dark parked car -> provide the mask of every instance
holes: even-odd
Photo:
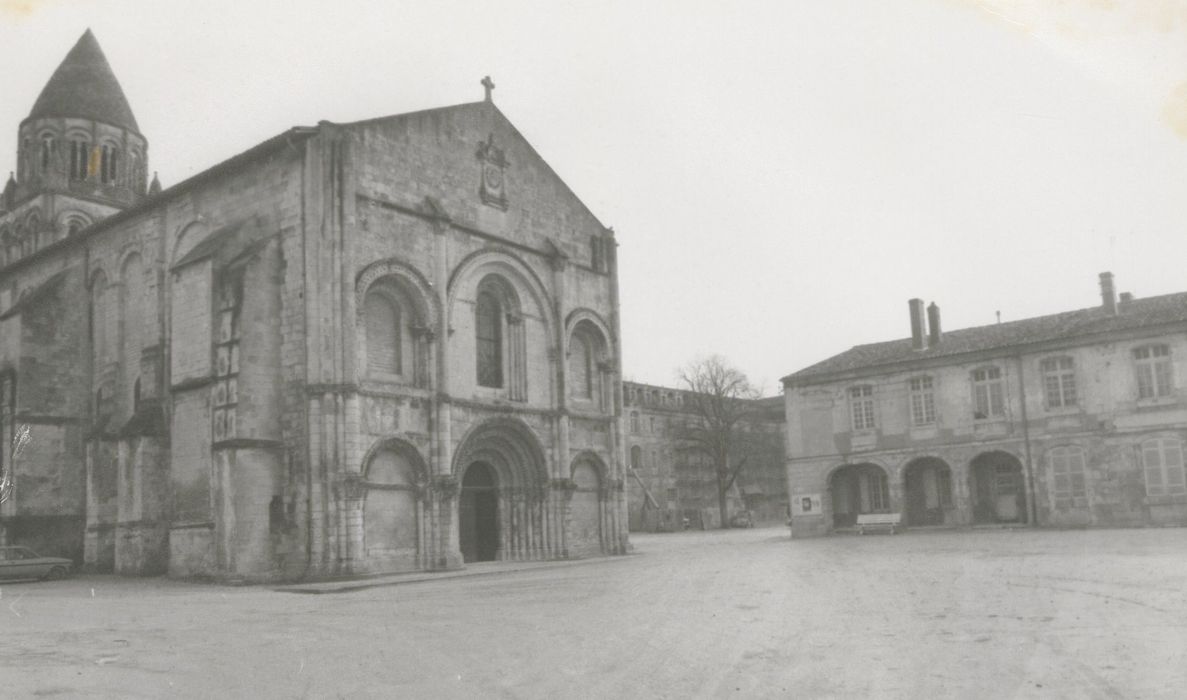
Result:
[[[47,579],[54,580],[63,578],[70,573],[72,565],[71,559],[51,557],[42,557],[26,547],[19,546],[0,547],[0,579]]]
[[[749,511],[742,511],[733,515],[730,521],[730,526],[736,528],[750,528],[754,527],[753,521]]]

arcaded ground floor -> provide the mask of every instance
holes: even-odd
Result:
[[[158,579],[80,578],[57,583],[0,583],[0,696],[111,697],[589,697],[967,697],[1172,698],[1187,684],[1187,529],[916,531],[894,536],[832,537],[792,541],[784,528],[632,536],[638,555],[497,573],[502,563],[477,565],[481,575],[323,595],[301,595],[257,588],[203,586]]]

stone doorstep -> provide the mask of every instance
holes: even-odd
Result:
[[[374,588],[419,583],[426,583],[452,579],[491,576],[529,571],[553,569],[626,560],[635,554],[602,556],[580,559],[564,560],[509,562],[486,562],[469,565],[462,569],[433,572],[413,572],[402,574],[381,575],[355,579],[275,586],[270,589],[277,592],[305,594],[345,593]]]

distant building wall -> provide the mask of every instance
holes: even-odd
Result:
[[[714,466],[706,455],[699,453],[681,433],[696,418],[683,390],[625,381],[623,385],[627,457],[629,470],[628,497],[631,529],[635,531],[672,531],[682,529],[684,519],[688,518],[690,527],[716,528],[720,526],[717,481]],[[738,447],[738,455],[751,455],[727,495],[730,516],[747,510],[756,524],[782,524],[787,518],[786,481],[783,464],[783,420],[780,400],[755,401],[755,413],[738,428],[744,444]]]

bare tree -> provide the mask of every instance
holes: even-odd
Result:
[[[740,424],[756,410],[755,400],[761,397],[758,389],[753,386],[743,372],[731,366],[724,357],[713,355],[692,362],[679,371],[680,382],[689,393],[690,409],[695,416],[684,429],[683,437],[692,449],[705,455],[714,467],[722,528],[729,527],[727,503],[727,494],[748,459],[748,455],[736,457],[745,447]]]

